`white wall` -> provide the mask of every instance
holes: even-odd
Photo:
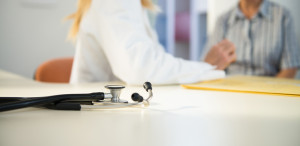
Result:
[[[64,17],[75,11],[76,7],[76,0],[0,0],[0,69],[9,71],[28,77],[32,78],[35,71],[39,64],[49,59],[57,57],[72,56],[74,55],[74,48],[72,44],[66,41],[67,32],[71,23],[69,22],[63,22]]]
[[[213,31],[214,30],[216,21],[219,16],[233,7],[239,0],[208,0],[207,16],[207,20],[208,26],[207,24],[208,34],[211,34]]]

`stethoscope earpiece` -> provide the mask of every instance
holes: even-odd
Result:
[[[144,89],[148,92],[149,89],[152,90],[152,84],[149,82],[145,82],[143,85]]]
[[[133,93],[131,96],[131,99],[134,101],[139,102],[143,102],[143,100],[144,100],[142,96],[137,93]]]
[[[151,99],[152,95],[152,84],[149,82],[145,82],[143,85],[144,89],[148,92],[148,89],[150,91],[150,95],[146,100],[147,102]],[[131,95],[131,99],[134,101],[139,102],[143,102],[144,100],[144,98],[140,95],[138,93],[134,93]]]

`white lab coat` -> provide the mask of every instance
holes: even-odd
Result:
[[[141,84],[148,81],[154,84],[172,84],[191,83],[206,80],[221,78],[225,76],[225,72],[218,70],[214,70],[215,67],[203,62],[194,62],[176,58],[165,52],[163,47],[159,43],[155,31],[151,28],[146,11],[142,6],[140,0],[92,0],[91,7],[84,17],[81,23],[80,30],[77,37],[76,49],[70,83],[109,81],[122,81],[128,84]]]

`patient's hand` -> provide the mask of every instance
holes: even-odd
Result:
[[[234,45],[234,44],[229,41],[225,39],[219,43],[213,46],[207,54],[204,61],[212,65],[218,66],[217,67],[217,69],[223,70],[227,68],[230,64],[236,60],[236,55],[235,51],[236,49]]]

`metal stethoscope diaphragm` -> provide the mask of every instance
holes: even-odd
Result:
[[[94,100],[93,105],[82,105],[81,107],[85,109],[96,109],[115,108],[121,108],[135,106],[148,106],[150,101],[153,96],[152,90],[152,86],[150,82],[145,82],[143,86],[145,90],[149,93],[148,97],[145,99],[140,95],[137,93],[133,93],[131,96],[131,98],[134,102],[131,103],[125,100],[121,99],[120,98],[121,90],[125,88],[125,86],[119,85],[108,85],[104,87],[110,90],[111,99],[107,98],[106,99],[106,100],[99,101],[95,101]]]
[[[110,93],[97,92],[85,94],[63,94],[50,96],[40,97],[0,97],[0,112],[29,107],[42,107],[51,109],[62,110],[71,110],[94,109],[120,108],[136,106],[148,106],[150,101],[153,96],[152,90],[152,86],[150,82],[145,82],[143,85],[144,89],[149,93],[149,96],[145,99],[137,93],[133,93],[130,98],[135,102],[129,102],[120,98],[121,90],[126,86],[118,85],[108,85],[104,87],[109,89]]]

